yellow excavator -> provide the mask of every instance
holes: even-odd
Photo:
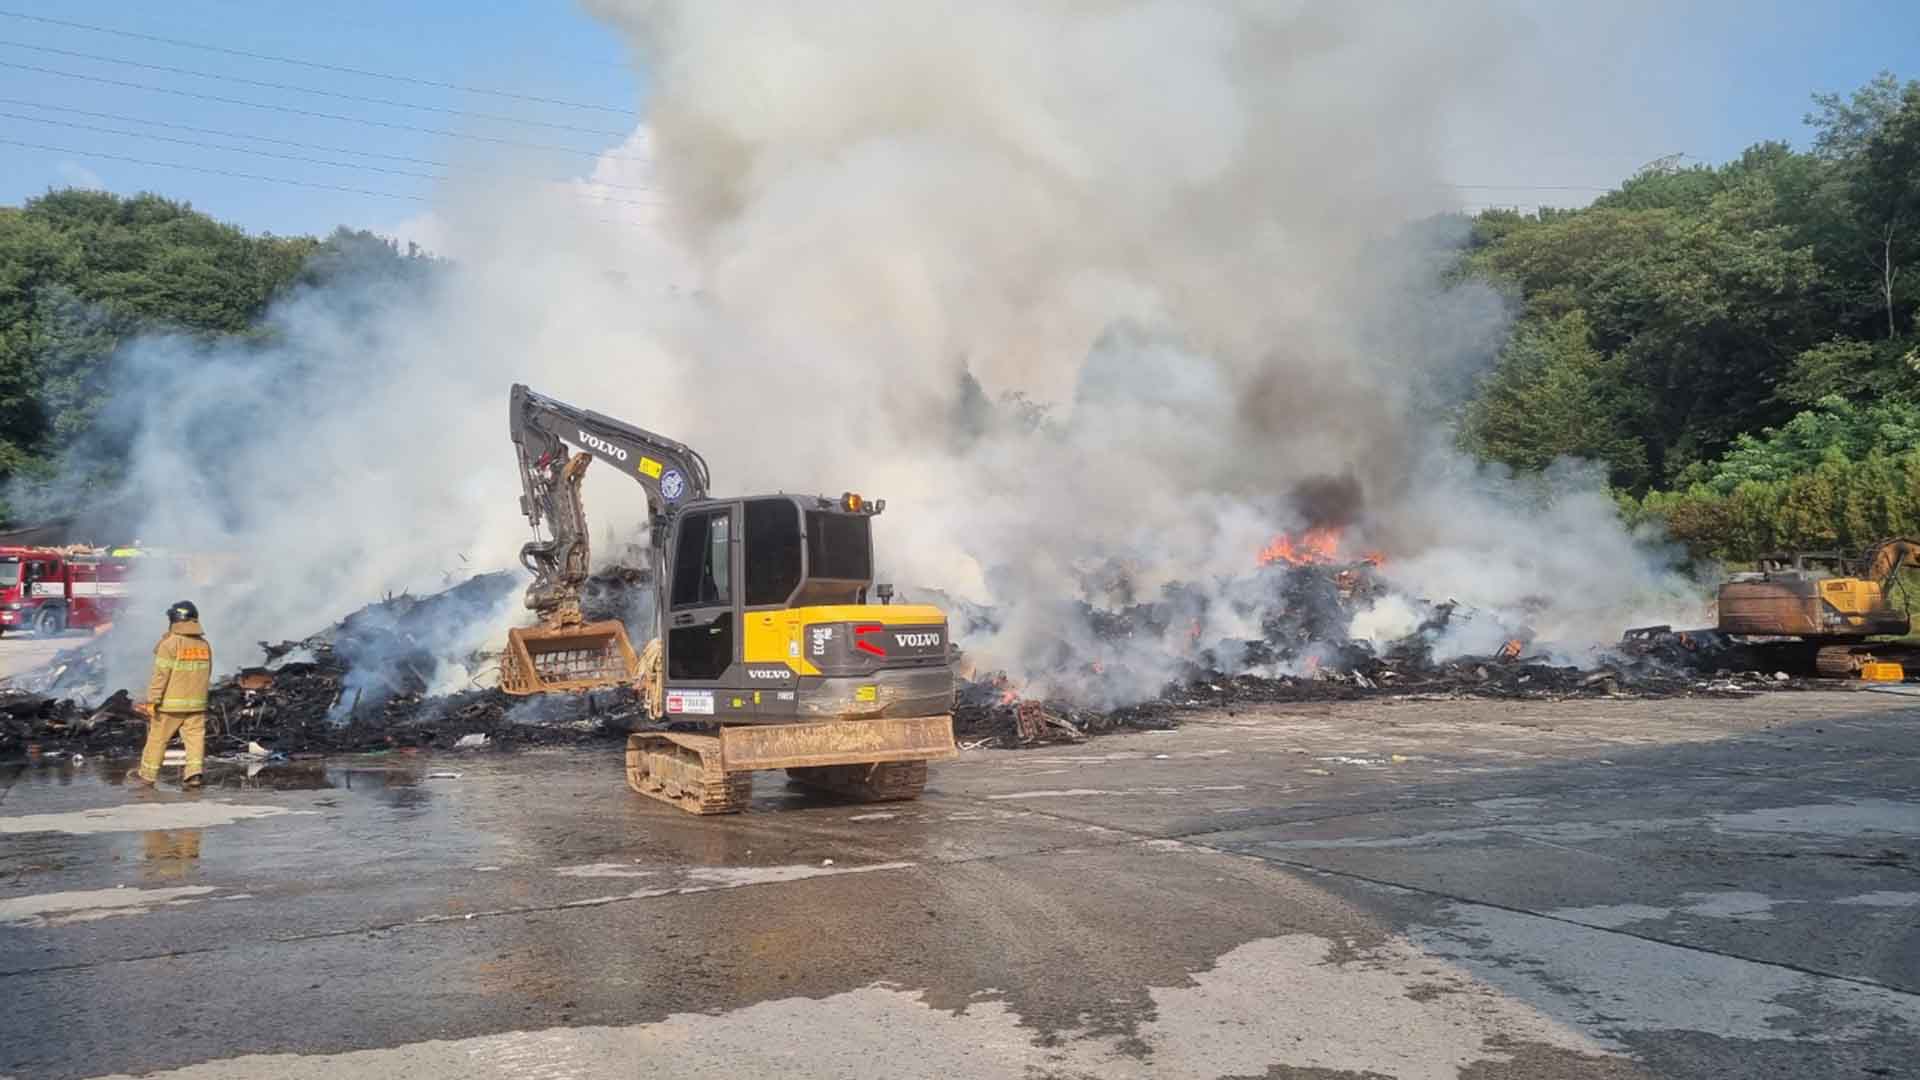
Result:
[[[1718,631],[1736,638],[1811,659],[1814,670],[1824,677],[1853,677],[1864,673],[1897,678],[1889,669],[1916,653],[1910,646],[1869,643],[1868,638],[1905,636],[1911,628],[1905,604],[1894,604],[1895,597],[1905,600],[1900,570],[1920,566],[1920,539],[1894,538],[1877,543],[1852,560],[1835,551],[1771,555],[1760,559],[1758,571],[1733,575],[1718,591]]]
[[[912,799],[925,788],[929,761],[956,756],[951,715],[955,684],[948,621],[936,606],[892,603],[892,586],[874,582],[872,524],[886,504],[850,492],[838,497],[782,495],[713,499],[705,459],[682,443],[514,385],[509,427],[523,484],[521,510],[535,529],[552,534],[524,545],[520,560],[535,576],[525,595],[540,624],[511,631],[502,663],[501,687],[513,696],[634,685],[660,729],[628,736],[626,774],[633,790],[699,815],[744,811],[755,771],[783,769],[798,783],[864,801]],[[588,529],[580,489],[587,466],[596,458],[643,486],[647,496],[652,557],[653,637],[638,654],[622,622],[585,622],[579,597],[589,571]]]

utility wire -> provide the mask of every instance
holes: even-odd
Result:
[[[334,161],[298,155],[236,147],[164,135],[118,129],[74,122],[35,117],[0,111],[0,118],[18,120],[72,129],[166,142],[185,146],[272,158],[329,167],[372,172],[442,182],[453,179],[448,175],[389,168],[380,166]],[[662,201],[626,199],[595,193],[581,192],[583,196],[608,202],[651,207],[663,205]],[[551,183],[572,183],[561,179]]]
[[[437,174],[390,168],[375,165],[338,162],[303,156],[263,150],[252,150],[152,133],[131,131],[75,122],[41,118],[0,111],[0,119],[11,119],[79,130],[154,140],[187,146],[232,152],[333,167],[351,169],[430,180],[443,180],[447,178]]]
[[[207,72],[21,42],[0,40],[0,46],[61,56],[280,91],[301,93],[358,103],[408,109],[601,136],[623,137],[631,133],[479,112],[443,106],[428,105]]]
[[[200,93],[1,60],[2,67],[188,98],[291,114],[474,141],[612,160],[643,161],[647,159],[631,155],[597,151],[430,128],[413,125]]]
[[[216,175],[226,177],[422,203],[432,201],[423,196],[270,176],[204,166],[161,161],[97,151],[75,149],[0,137],[0,144],[74,156],[81,158],[92,158]],[[629,219],[601,218],[596,221],[637,226],[643,223]],[[583,198],[596,199],[591,193],[577,193]]]
[[[11,18],[234,56],[409,84],[546,104],[608,112],[621,115],[638,115],[634,109],[557,99],[275,55],[1,9],[0,18]],[[428,110],[516,123],[530,123],[593,134],[620,136],[625,133],[573,127],[403,102],[341,94],[335,92],[238,78],[22,43],[0,42],[14,47],[39,50],[69,56],[279,89],[330,96],[367,103]],[[1446,183],[1440,186],[1459,190],[1609,192],[1611,187],[1583,185],[1489,184]],[[228,137],[251,138],[255,136],[233,135]]]
[[[218,175],[230,177],[417,202],[428,202],[423,196],[357,188],[254,174],[201,166],[159,161],[94,151],[83,151],[0,137],[0,144],[58,153]]]
[[[436,106],[369,97],[210,73],[50,47],[0,40],[0,45],[196,77],[228,81],[259,87],[305,93],[370,104],[422,110],[503,122],[526,124],[612,137],[623,137],[628,133],[585,128]],[[11,17],[264,60],[294,64],[321,69],[473,93],[495,94],[499,96],[634,115],[631,110],[528,96],[302,60],[271,56],[158,36],[118,30],[0,9],[0,17]],[[1610,187],[1582,185],[1499,184],[1448,183],[1439,186],[1458,190],[1608,192]],[[53,71],[81,79],[87,76]],[[244,135],[232,135],[228,137],[252,138]]]
[[[1,9],[0,17],[11,18],[240,57],[409,84],[531,102],[600,111],[623,115],[638,115],[633,109],[524,94],[295,58],[260,53],[174,38]]]
[[[99,112],[18,99],[0,97],[0,105],[20,106],[150,127],[158,127],[226,138],[254,141],[302,149],[423,165],[444,169],[456,168],[452,164],[436,160],[341,147],[319,145],[255,134],[219,130],[125,115]],[[515,173],[526,178],[590,184],[594,186],[637,191],[652,191],[654,187],[643,184],[623,184],[579,178],[550,178]]]

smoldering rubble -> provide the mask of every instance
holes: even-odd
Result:
[[[1740,695],[1808,686],[1805,681],[1748,667],[1741,651],[1707,636],[1641,634],[1578,665],[1534,649],[1528,629],[1455,602],[1408,601],[1394,594],[1371,561],[1263,565],[1229,589],[1168,585],[1155,598],[1111,607],[1077,604],[1078,635],[1062,638],[1044,662],[1049,678],[1020,682],[1004,672],[976,670],[964,649],[969,637],[992,636],[996,612],[943,597],[960,647],[954,730],[964,746],[1009,748],[1079,740],[1105,732],[1172,728],[1196,711],[1368,698],[1567,698]],[[447,651],[509,600],[519,581],[507,571],[478,575],[436,594],[388,596],[307,637],[261,645],[262,661],[218,681],[210,697],[210,754],[350,752],[396,748],[500,748],[612,740],[651,724],[630,688],[513,699],[493,679],[498,657],[489,650]],[[0,687],[0,757],[38,750],[126,751],[145,735],[127,690],[104,685],[106,642],[97,638]],[[622,619],[641,641],[651,621],[647,572],[616,567],[597,573],[582,592],[588,619]],[[1381,641],[1350,636],[1358,615],[1394,598],[1419,617],[1412,631]],[[1451,655],[1446,648],[1463,623],[1493,620],[1502,644],[1491,653]],[[1206,637],[1202,628],[1225,621],[1212,606],[1226,603],[1260,613],[1256,638]],[[1133,685],[1130,662],[1165,671],[1170,653],[1176,674],[1150,696],[1114,696],[1112,685]]]
[[[1273,704],[1388,698],[1410,701],[1459,698],[1562,700],[1613,697],[1738,697],[1766,691],[1811,689],[1810,680],[1755,666],[1759,658],[1718,635],[1637,632],[1575,664],[1535,641],[1531,629],[1506,614],[1476,610],[1459,602],[1410,600],[1394,594],[1371,559],[1352,562],[1274,562],[1227,591],[1168,585],[1157,599],[1106,611],[1080,605],[1090,637],[1062,643],[1048,680],[1023,685],[1003,672],[975,673],[963,682],[955,704],[956,732],[970,745],[1006,747],[1072,741],[1112,730],[1170,728],[1189,713]],[[1086,707],[1105,681],[1129,681],[1116,667],[1137,659],[1160,666],[1169,650],[1178,650],[1177,673],[1153,698],[1104,709]],[[1349,636],[1358,618],[1383,601],[1397,602],[1418,617],[1411,631],[1380,641]],[[1224,594],[1259,612],[1259,638],[1201,638]],[[1448,644],[1462,638],[1498,640],[1498,647],[1486,653],[1453,653]],[[991,633],[993,612],[961,605],[961,618]],[[1463,636],[1464,623],[1484,624]]]
[[[262,661],[217,681],[209,697],[209,754],[352,752],[404,747],[450,749],[480,746],[504,748],[616,738],[642,720],[639,698],[628,688],[517,699],[497,689],[497,654],[482,650],[453,655],[446,650],[499,610],[521,584],[517,575],[503,571],[478,575],[436,594],[387,596],[304,638],[261,644]],[[139,746],[145,731],[128,690],[104,685],[112,644],[103,638],[88,641],[0,688],[0,756],[14,756],[34,748],[110,752]],[[583,610],[590,619],[632,619],[647,612],[648,576],[642,571],[616,567],[593,576],[583,591]]]

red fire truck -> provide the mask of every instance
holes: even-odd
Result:
[[[55,636],[69,628],[94,628],[110,623],[126,599],[126,586],[135,552],[125,549],[0,547],[0,632],[31,630],[41,637]]]

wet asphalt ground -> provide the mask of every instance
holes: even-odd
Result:
[[[1920,1075],[1920,698],[1824,691],[1735,700],[1369,703],[1197,714],[1177,733],[1113,736],[1070,748],[970,752],[935,769],[930,792],[916,804],[836,806],[762,774],[751,814],[700,820],[626,792],[615,749],[379,757],[216,771],[205,793],[123,788],[124,761],[0,765],[0,1075],[20,1077],[747,1077],[1863,1077]]]
[[[83,632],[72,632],[49,638],[9,631],[0,634],[0,678],[33,670],[52,660],[59,652],[85,643],[91,636]]]

